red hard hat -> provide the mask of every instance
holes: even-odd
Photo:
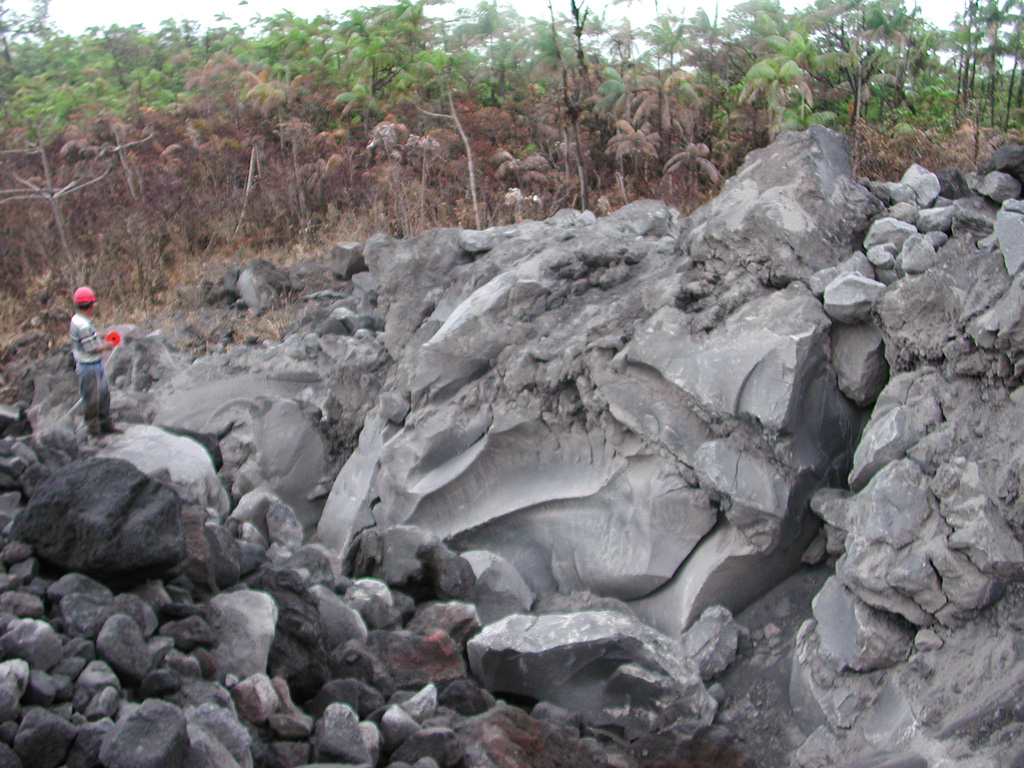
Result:
[[[73,302],[76,304],[82,304],[91,303],[96,301],[96,294],[89,286],[81,286],[74,291],[73,298]]]

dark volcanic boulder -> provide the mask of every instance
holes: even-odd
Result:
[[[1007,173],[1014,176],[1019,180],[1024,180],[1024,145],[1009,143],[998,148],[989,159],[978,164],[978,176],[983,176],[996,171]]]
[[[185,543],[181,523],[181,500],[172,488],[149,478],[127,461],[116,459],[89,459],[73,463],[51,475],[33,494],[26,508],[13,522],[12,537],[30,544],[40,558],[64,570],[86,573],[104,581],[136,582],[164,574],[181,562],[185,554]]]
[[[23,765],[35,768],[55,768],[63,763],[76,734],[76,727],[66,720],[42,708],[31,708],[25,714],[13,742],[14,751],[21,760]]]
[[[294,571],[267,566],[258,571],[249,581],[251,588],[269,593],[278,607],[278,617],[268,660],[268,670],[271,675],[285,679],[298,700],[305,700],[315,695],[330,677],[329,652],[325,645],[325,635],[320,618],[317,600]]]
[[[172,704],[156,699],[147,699],[136,711],[121,722],[104,737],[100,752],[100,761],[109,768],[183,768],[190,764],[188,760],[189,746],[185,716],[180,709]]]

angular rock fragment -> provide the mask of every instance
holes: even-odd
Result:
[[[885,356],[885,348],[883,336],[874,325],[866,323],[856,325],[836,324],[831,330],[832,350],[832,363],[837,375],[837,383],[841,391],[859,406],[868,406],[876,400],[889,378],[889,366]]]
[[[243,679],[258,673],[266,673],[268,660],[279,613],[278,608],[272,597],[264,592],[252,590],[242,590],[217,595],[209,602],[212,612],[210,622],[218,641],[212,652],[220,675],[234,674]]]
[[[901,179],[901,183],[913,188],[917,205],[922,208],[926,208],[934,202],[941,190],[941,183],[938,176],[922,166],[915,163],[910,166]]]
[[[596,611],[573,614],[552,614],[540,616],[513,615],[488,626],[468,644],[470,664],[475,675],[492,691],[525,695],[551,702],[583,715],[585,720],[595,725],[616,725],[626,729],[627,734],[639,735],[678,719],[705,724],[711,721],[716,705],[704,688],[696,664],[685,659],[678,642],[616,612]]]
[[[875,303],[885,291],[884,284],[855,273],[847,273],[838,277],[826,287],[823,298],[825,311],[830,317],[842,323],[855,324],[862,322],[868,318]]]
[[[840,666],[862,672],[890,667],[906,659],[911,650],[911,635],[907,627],[901,625],[890,615],[872,608],[860,601],[834,577],[831,577],[814,599],[812,604],[823,651],[838,661]]]

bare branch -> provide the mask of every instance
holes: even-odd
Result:
[[[80,190],[97,183],[106,177],[110,171],[109,165],[105,170],[103,174],[86,182],[72,182],[52,195],[55,199]]]
[[[45,197],[35,194],[27,194],[21,193],[23,194],[0,198],[0,205],[11,202],[26,200],[45,200]],[[0,196],[9,192],[15,192],[15,190],[0,190]]]
[[[42,149],[38,147],[30,147],[32,148],[0,150],[0,154],[42,154]]]
[[[423,107],[418,107],[418,109],[422,114],[433,117],[437,118],[450,119],[455,120],[452,115],[443,114],[431,112],[422,108]]]
[[[43,193],[43,189],[34,183],[29,180],[23,178],[12,170],[11,175],[20,183],[36,192]]]

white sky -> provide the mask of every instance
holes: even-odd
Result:
[[[323,13],[341,16],[349,9],[389,4],[387,0],[174,0],[170,3],[133,0],[50,0],[50,18],[56,27],[69,34],[80,34],[90,27],[126,26],[140,24],[152,31],[159,29],[161,22],[167,18],[194,20],[205,26],[229,24],[233,21],[246,26],[256,15],[267,17],[288,9],[301,18],[311,19]],[[587,0],[586,7],[598,14],[608,9],[608,20],[628,16],[635,27],[643,26],[655,18],[655,0],[634,0],[613,5],[611,0]],[[963,11],[965,0],[920,0],[926,18],[940,28],[950,28],[956,14]],[[499,6],[510,4],[525,17],[548,18],[548,0],[499,0]],[[663,12],[669,10],[686,18],[703,6],[713,18],[714,6],[705,2],[674,2],[670,0],[660,0],[658,7]],[[31,0],[6,0],[5,5],[15,11],[25,13],[31,6]],[[452,0],[447,8],[475,7],[479,0]],[[808,7],[812,1],[785,0],[783,7],[791,9]],[[569,13],[569,0],[552,0],[556,13]],[[454,14],[438,6],[427,10],[437,16]],[[722,0],[720,16],[734,4],[734,0]],[[217,21],[222,14],[230,21]],[[906,5],[912,8],[913,0],[906,0]]]

